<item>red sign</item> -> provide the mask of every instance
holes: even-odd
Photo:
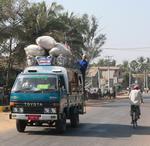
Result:
[[[38,121],[40,116],[41,115],[28,115],[27,118],[28,116],[28,120],[33,121]]]

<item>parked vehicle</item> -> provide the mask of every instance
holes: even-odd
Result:
[[[91,88],[87,91],[88,93],[88,98],[91,99],[97,99],[101,98],[101,89],[94,87],[96,88]]]
[[[16,119],[16,128],[18,132],[24,132],[27,125],[28,126],[42,126],[55,127],[60,134],[66,130],[66,120],[69,119],[72,127],[77,127],[79,123],[79,114],[85,114],[85,106],[83,94],[83,87],[82,89],[83,84],[82,77],[81,73],[77,70],[69,69],[63,67],[57,66],[32,66],[26,68],[23,72],[19,74],[15,82],[11,91],[10,100],[10,106],[11,110],[10,119]]]

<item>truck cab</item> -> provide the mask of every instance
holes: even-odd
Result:
[[[66,130],[66,120],[69,119],[72,127],[77,127],[79,123],[79,114],[85,113],[85,102],[84,100],[82,75],[81,75],[80,71],[66,68],[58,66],[32,66],[26,68],[23,72],[18,75],[11,91],[10,100],[10,108],[11,110],[10,119],[16,119],[16,128],[18,132],[24,132],[27,125],[28,126],[42,126],[55,127],[60,134]]]

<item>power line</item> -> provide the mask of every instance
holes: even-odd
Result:
[[[150,47],[138,47],[134,48],[102,48],[102,50],[109,50],[122,51],[130,51],[128,50],[132,51],[136,51],[134,50],[139,51],[143,51],[144,50],[150,51],[150,48]],[[149,50],[148,50],[148,49],[149,49]]]

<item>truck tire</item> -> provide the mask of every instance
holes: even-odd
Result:
[[[75,128],[78,127],[79,123],[79,114],[74,108],[75,111],[70,115],[70,119],[71,127]]]
[[[60,134],[65,132],[66,130],[66,115],[64,112],[56,122],[56,129],[57,133],[59,133]]]
[[[26,121],[22,120],[16,120],[16,128],[18,132],[24,132],[27,124]]]

